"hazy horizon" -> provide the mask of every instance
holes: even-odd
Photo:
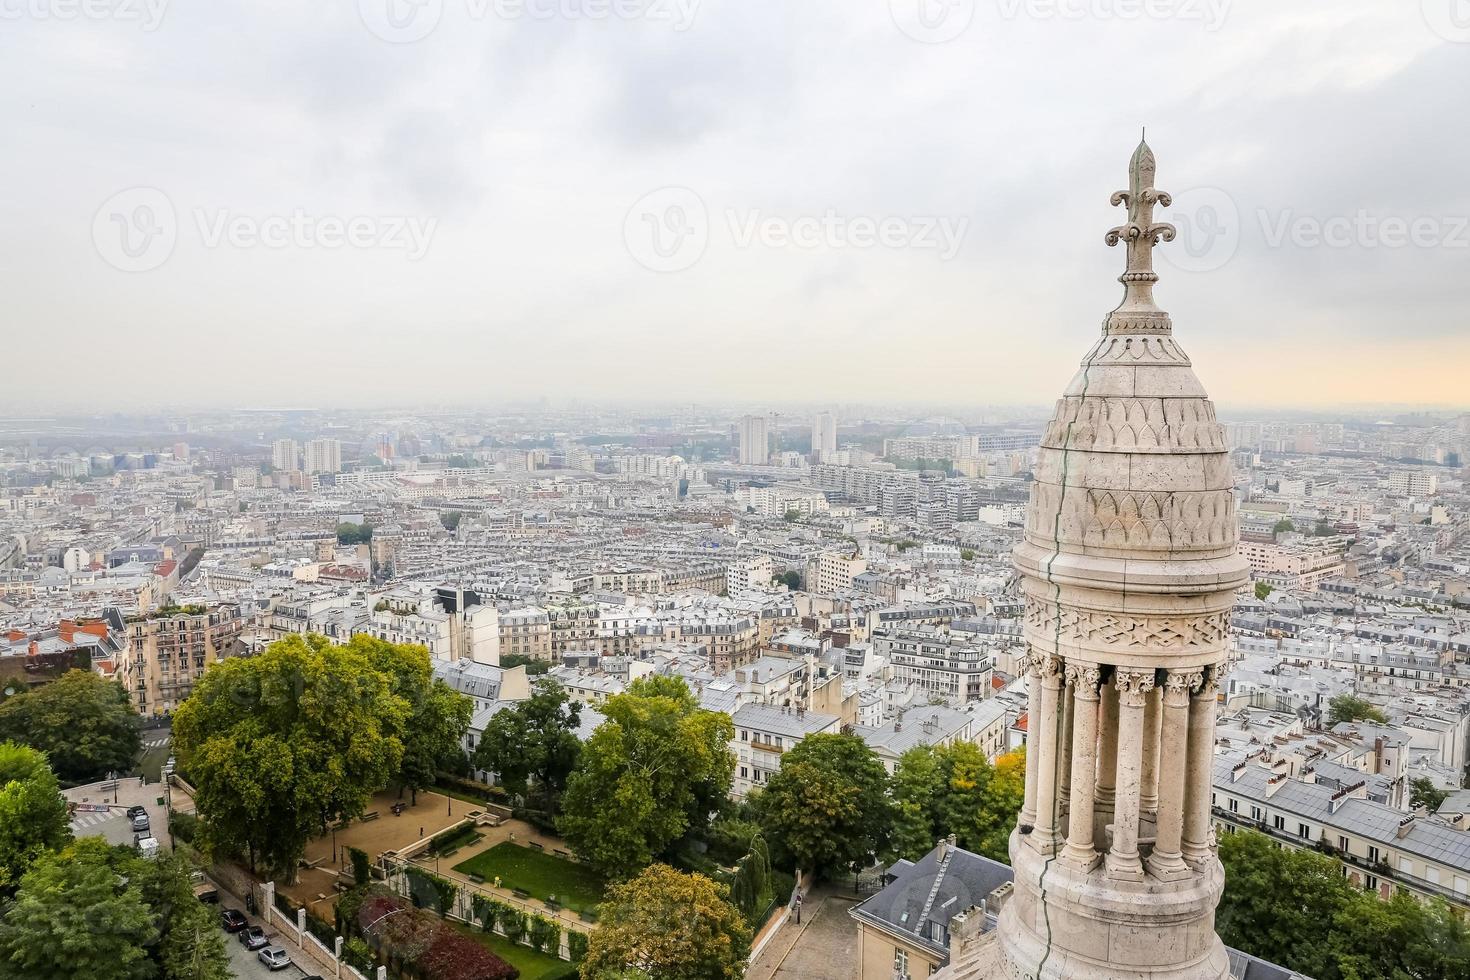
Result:
[[[1221,413],[1455,411],[1469,406],[1470,133],[1470,37],[1448,0],[1393,5],[1357,0],[1300,9],[1265,0],[813,0],[629,0],[614,7],[588,0],[340,0],[327,4],[98,0],[95,16],[62,17],[52,0],[35,0],[5,13],[0,120],[10,138],[10,177],[0,195],[0,270],[8,303],[1,415],[220,410],[272,405],[470,407],[497,402],[870,405],[1051,406],[1119,298],[1123,255],[1102,238],[1124,215],[1108,205],[1145,123],[1180,240],[1160,247],[1158,298]]]

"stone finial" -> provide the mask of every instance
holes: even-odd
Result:
[[[1171,194],[1155,189],[1156,159],[1145,141],[1141,141],[1130,160],[1129,189],[1114,192],[1110,200],[1114,206],[1125,205],[1128,210],[1128,222],[1107,231],[1106,241],[1109,246],[1127,242],[1127,267],[1119,281],[1125,285],[1125,299],[1107,320],[1107,333],[1168,333],[1171,325],[1166,314],[1156,306],[1153,296],[1153,285],[1159,278],[1153,267],[1153,250],[1159,241],[1172,241],[1178,233],[1174,225],[1164,222],[1153,222],[1155,206],[1169,207],[1172,203]]]

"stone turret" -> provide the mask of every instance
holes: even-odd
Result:
[[[1042,442],[1022,541],[1013,554],[1025,594],[1029,723],[1025,804],[1010,846],[1015,891],[1003,908],[995,935],[955,959],[954,976],[1087,980],[1128,977],[1168,980],[1223,980],[1230,975],[1227,954],[1213,927],[1223,882],[1209,820],[1216,685],[1225,662],[1229,616],[1236,591],[1248,583],[1248,565],[1239,556],[1233,478],[1223,431],[1186,355],[1173,338],[1172,321],[1154,301],[1153,248],[1176,235],[1172,225],[1154,222],[1154,211],[1171,200],[1154,186],[1156,158],[1141,142],[1130,163],[1129,187],[1111,198],[1128,209],[1128,221],[1106,233],[1108,245],[1126,244],[1125,295],[1062,397]]]

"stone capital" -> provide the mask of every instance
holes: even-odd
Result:
[[[1177,669],[1168,671],[1164,684],[1164,694],[1167,701],[1172,704],[1182,705],[1186,703],[1190,695],[1204,682],[1205,672],[1201,669]]]
[[[1118,692],[1120,703],[1142,708],[1146,694],[1155,687],[1155,671],[1119,669],[1114,674],[1113,682]]]
[[[1084,662],[1068,662],[1065,667],[1066,679],[1068,684],[1074,687],[1077,697],[1087,700],[1098,700],[1099,696],[1098,690],[1101,680],[1101,670],[1098,665]]]

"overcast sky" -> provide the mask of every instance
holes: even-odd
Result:
[[[1162,248],[1160,298],[1210,392],[1224,405],[1470,404],[1470,2],[1462,0],[949,0],[0,0],[0,366],[0,411],[169,406],[469,404],[521,397],[1047,403],[1060,392],[1118,296],[1123,254],[1102,239],[1123,214],[1108,205],[1145,123],[1182,238]]]

